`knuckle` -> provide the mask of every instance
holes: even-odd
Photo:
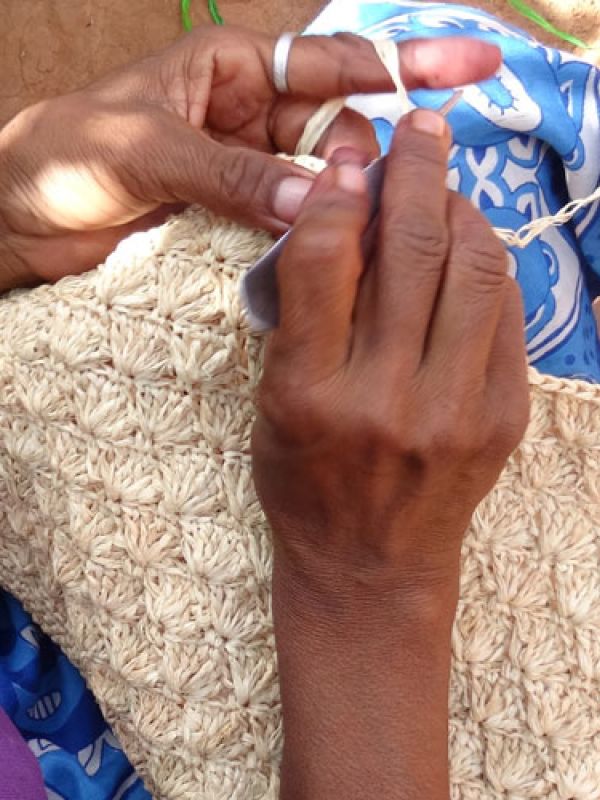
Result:
[[[499,413],[493,410],[493,406],[490,402],[485,414],[480,414],[472,427],[471,434],[473,448],[471,453],[472,457],[478,457],[491,465],[504,464],[508,458],[521,442],[529,424],[529,400],[527,394],[520,395],[516,392],[502,408]]]
[[[313,255],[317,255],[320,263],[328,265],[336,263],[340,258],[340,254],[344,251],[346,242],[344,232],[338,229],[328,229],[321,228],[313,231],[310,251]]]
[[[350,32],[342,31],[334,34],[331,38],[338,42],[342,43],[345,46],[350,46],[362,50],[364,49],[364,38]]]
[[[329,137],[339,136],[339,139],[344,141],[345,146],[351,147],[355,146],[364,155],[368,155],[370,160],[379,157],[380,151],[375,128],[364,115],[346,107],[334,121],[325,137],[325,142],[329,142]]]
[[[461,462],[470,460],[475,455],[484,447],[483,437],[479,429],[473,425],[468,427],[463,424],[451,423],[442,417],[433,428],[429,442],[429,454],[439,459]]]
[[[269,421],[270,425],[277,431],[284,431],[293,427],[296,414],[297,398],[293,388],[289,383],[278,378],[269,378],[265,376],[258,389],[256,400],[257,411]]]
[[[267,377],[266,373],[258,388],[256,395],[255,402],[258,413],[268,420],[268,421],[277,428],[280,428],[281,420],[286,418],[287,404],[286,399],[281,391],[277,381]]]
[[[422,188],[424,176],[437,176],[441,184],[446,176],[447,154],[433,137],[424,136],[411,129],[398,141],[397,148],[392,150],[391,158],[403,167],[404,174]]]
[[[319,386],[308,386],[292,374],[289,369],[278,368],[266,374],[257,391],[256,406],[261,415],[268,420],[272,428],[285,438],[296,441],[313,437],[323,431],[328,431],[333,421],[323,392]]]
[[[344,94],[350,95],[359,94],[361,93],[362,85],[361,87],[362,82],[359,76],[355,75],[350,69],[350,63],[351,59],[348,57],[345,63],[344,62],[340,65],[338,83],[344,87]]]
[[[348,32],[335,33],[332,38],[341,46],[336,62],[338,72],[337,76],[339,85],[343,88],[344,95],[359,94],[364,91],[364,75],[366,70],[372,68],[373,56],[373,49],[369,42],[362,37]],[[357,59],[364,65],[364,69],[357,69]]]
[[[525,396],[511,402],[509,410],[508,408],[495,428],[494,437],[500,448],[508,455],[514,451],[520,443],[525,435],[530,421],[530,406],[528,397]]]
[[[215,171],[213,182],[216,188],[217,197],[229,207],[238,207],[245,204],[252,197],[254,205],[260,204],[263,197],[265,178],[263,171],[257,168],[251,157],[240,148],[232,148],[228,152],[226,160],[215,160],[213,167]]]
[[[378,417],[371,413],[366,412],[352,420],[353,424],[344,426],[346,434],[346,450],[348,454],[353,453],[358,462],[371,471],[379,473],[391,469],[396,470],[408,461],[415,465],[422,462],[420,455],[415,453],[410,442],[403,434],[400,428],[391,422]]]
[[[447,256],[448,242],[447,233],[443,226],[427,218],[424,214],[417,213],[413,215],[399,214],[387,219],[384,228],[384,233],[387,244],[393,251],[394,245],[399,246],[417,259],[437,265]]]
[[[482,284],[487,289],[504,287],[507,280],[507,259],[506,254],[502,248],[497,246],[489,237],[472,238],[465,246],[464,253],[460,260],[463,269],[469,272],[474,272],[478,278],[478,284]]]
[[[506,283],[505,292],[505,309],[514,309],[520,321],[525,325],[525,313],[522,290],[516,280],[510,276]]]
[[[398,449],[399,442],[396,434],[389,422],[389,417],[382,413],[378,413],[372,408],[365,408],[361,413],[357,414],[352,426],[355,430],[360,431],[360,437],[364,447],[370,452],[374,452],[383,448],[390,449],[390,445],[393,449]]]
[[[333,266],[339,263],[346,248],[346,233],[338,227],[324,225],[322,220],[308,220],[301,222],[295,227],[282,262],[293,262],[295,270],[300,267],[307,270],[320,269],[324,267]]]
[[[247,189],[248,179],[252,177],[249,173],[247,157],[240,151],[233,150],[222,167],[219,168],[216,176],[218,193],[221,197],[229,202],[237,202],[241,191],[245,192]]]
[[[494,233],[486,219],[478,212],[463,198],[459,198],[463,209],[462,213],[455,217],[452,233],[453,244],[456,257],[456,267],[466,273],[471,274],[475,273],[478,277],[478,285],[483,283],[484,289],[497,288],[505,285],[508,274],[508,260],[506,250]]]
[[[375,463],[383,457],[401,460],[411,455],[413,448],[412,426],[407,423],[410,416],[409,405],[404,397],[383,387],[378,396],[373,396],[372,386],[376,377],[371,374],[365,377],[362,389],[343,422],[344,429],[348,431],[351,447],[360,446],[363,463]]]
[[[469,461],[486,447],[486,436],[481,424],[481,417],[472,411],[476,404],[457,392],[453,393],[431,404],[420,425],[412,424],[413,449],[424,461],[446,463],[463,463]]]

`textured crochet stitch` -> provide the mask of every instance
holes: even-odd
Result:
[[[252,487],[249,440],[254,415],[253,396],[261,371],[262,340],[250,334],[238,299],[241,274],[271,245],[268,237],[215,218],[195,207],[151,232],[131,236],[98,270],[30,291],[13,293],[0,302],[0,583],[14,593],[83,673],[130,758],[157,800],[275,800],[282,731],[270,603],[271,545],[269,531]],[[536,798],[594,800],[600,799],[600,387],[545,377],[531,371],[532,418],[527,437],[508,464],[494,491],[479,507],[464,541],[460,603],[454,631],[450,702],[450,762],[453,800]]]

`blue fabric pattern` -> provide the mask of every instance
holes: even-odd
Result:
[[[472,36],[495,43],[503,49],[503,65],[494,79],[465,89],[464,98],[450,114],[455,140],[449,162],[449,186],[470,198],[494,226],[517,229],[533,219],[555,213],[571,199],[589,196],[600,183],[600,71],[567,53],[543,46],[518,29],[476,9],[444,4],[413,2],[389,3],[365,0],[333,0],[306,32],[325,35],[344,30],[375,38],[393,38],[397,41],[420,37]],[[523,250],[510,249],[510,269],[520,285],[525,303],[528,353],[531,363],[541,371],[561,377],[577,377],[593,382],[600,381],[600,341],[591,305],[592,298],[600,293],[600,216],[598,203],[579,213],[572,224],[550,230]],[[397,100],[392,95],[353,99],[350,104],[372,119],[383,152],[387,152],[399,111]],[[410,98],[418,107],[439,108],[452,94],[448,91],[417,91]]]
[[[0,703],[39,760],[49,800],[151,800],[140,779],[136,776],[78,672],[57,647],[32,622],[19,603],[7,593],[0,591]]]
[[[502,48],[505,61],[497,77],[477,87],[466,87],[464,99],[450,114],[455,136],[449,167],[449,185],[472,199],[494,225],[516,229],[533,218],[557,212],[569,199],[589,195],[600,181],[600,72],[572,56],[541,45],[517,29],[473,8],[418,2],[387,3],[374,0],[333,0],[307,31],[326,35],[341,30],[394,39],[471,35],[494,42]],[[0,591],[0,702],[39,759],[50,800],[151,800],[134,773],[76,669],[40,631],[14,598]],[[526,311],[528,352],[532,363],[545,372],[558,376],[579,377],[595,382],[600,381],[600,344],[590,302],[600,291],[600,217],[597,204],[580,214],[571,225],[549,231],[525,250],[510,252],[511,271],[521,285]],[[387,151],[399,112],[394,96],[354,99],[353,104],[373,120],[383,152]],[[438,108],[449,98],[450,92],[416,91],[411,96],[416,106]]]

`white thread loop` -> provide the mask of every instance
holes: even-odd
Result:
[[[309,120],[299,141],[296,148],[295,155],[298,156],[311,155],[322,137],[337,118],[345,106],[347,98],[336,98],[325,102]]]
[[[347,97],[328,100],[319,109],[308,121],[296,148],[295,155],[299,156],[312,154],[322,137],[330,127],[346,105]],[[383,65],[390,75],[397,92],[403,114],[410,110],[411,104],[401,78],[398,48],[394,40],[386,39],[371,42]]]
[[[372,43],[382,63],[390,75],[396,89],[402,116],[409,112],[411,108],[411,103],[406,89],[402,81],[401,74],[399,52],[397,44],[393,40],[387,39],[375,40]]]

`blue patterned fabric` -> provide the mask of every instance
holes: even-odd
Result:
[[[534,218],[558,211],[570,197],[581,197],[593,192],[600,179],[599,71],[567,54],[541,46],[520,31],[472,8],[409,1],[397,4],[362,0],[334,0],[308,30],[313,33],[331,33],[344,29],[374,37],[410,38],[473,35],[499,44],[504,52],[504,64],[496,79],[465,90],[464,101],[450,114],[456,142],[450,156],[449,185],[471,198],[495,226],[517,228]],[[149,796],[134,774],[77,671],[33,623],[14,599],[0,592],[0,705],[5,709],[40,760],[50,800],[149,800]],[[600,216],[597,205],[580,214],[572,225],[548,232],[525,250],[511,253],[511,269],[521,287],[526,307],[528,351],[532,362],[545,373],[600,381],[600,346],[591,308],[591,297],[600,294]],[[383,151],[387,151],[398,112],[395,98],[379,96],[354,103],[373,120]],[[413,92],[413,103],[423,107],[440,108],[450,92]]]
[[[7,593],[0,593],[0,703],[39,760],[49,800],[150,800],[150,796],[133,770],[104,720],[98,707],[79,674],[57,647],[32,622],[19,603]],[[2,752],[0,741],[0,761]]]
[[[569,199],[585,197],[600,183],[600,71],[573,56],[541,45],[522,32],[479,10],[454,5],[416,2],[387,3],[374,0],[333,0],[306,32],[328,34],[343,30],[362,34],[369,37],[402,39],[424,37],[474,36],[500,45],[505,59],[496,79],[465,89],[464,98],[450,115],[455,141],[449,164],[449,186],[470,198],[494,226],[517,229],[533,219],[557,212]],[[576,216],[573,224],[550,230],[524,250],[510,251],[510,270],[521,286],[526,312],[528,353],[531,361],[540,371],[562,377],[574,377],[600,382],[600,343],[590,300],[600,293],[600,216],[598,203]],[[383,152],[387,151],[400,112],[395,97],[359,98],[351,104],[373,120]],[[447,91],[414,91],[410,98],[419,107],[438,108],[452,95]]]

